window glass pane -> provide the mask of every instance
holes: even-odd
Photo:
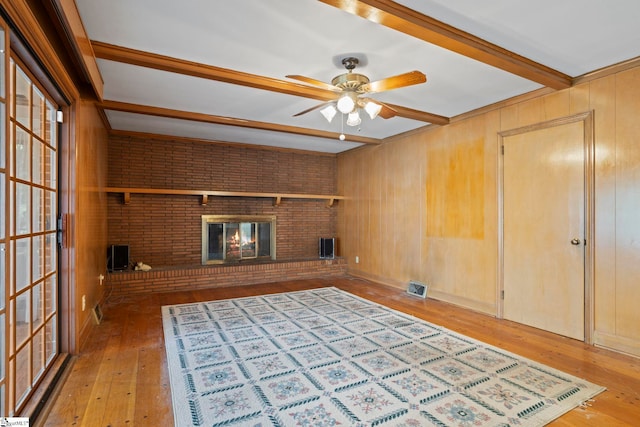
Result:
[[[6,287],[5,278],[6,258],[5,260],[6,254],[6,247],[4,243],[0,243],[0,282],[2,283],[2,287],[0,287],[0,310],[5,309],[5,295]],[[4,329],[1,331],[4,332]]]
[[[6,107],[4,103],[0,103],[0,168],[6,168],[6,160],[5,156],[6,148],[6,143],[7,143],[5,135],[6,135],[5,130],[6,123],[5,122],[5,109]],[[0,77],[0,81],[3,83],[4,80]],[[4,56],[0,54],[0,58]]]
[[[8,272],[10,277],[9,282],[5,285],[9,288],[9,292],[12,296],[15,292],[15,268],[7,268],[6,272]],[[8,246],[12,243],[7,243],[7,249],[9,253],[9,266],[13,266],[15,261],[15,250],[11,250]],[[9,300],[5,300],[5,304],[9,303]],[[8,319],[11,321],[11,318]]]
[[[57,266],[57,256],[56,233],[50,233],[45,236],[45,256],[44,263],[45,269],[44,273],[48,274],[56,270]]]
[[[56,193],[52,191],[45,191],[45,231],[55,231],[57,226],[56,222],[57,214],[57,206]]]
[[[57,159],[56,152],[50,148],[47,147],[45,150],[45,161],[48,167],[45,173],[44,180],[44,185],[48,188],[55,189],[57,184]]]
[[[15,299],[7,300],[7,306],[11,308],[6,312],[6,316],[5,320],[8,324],[8,336],[6,337],[5,346],[9,347],[8,352],[14,355],[16,346],[15,343],[15,337],[14,333],[15,331],[15,327],[14,316],[7,313],[15,313]],[[11,364],[10,359],[7,362],[7,368]],[[9,375],[10,369],[7,370],[7,375]]]
[[[16,68],[15,83],[16,88],[15,101],[15,117],[17,121],[27,128],[30,128],[30,112],[31,96],[30,92],[31,84],[27,77],[23,72]]]
[[[36,285],[32,288],[32,304],[33,310],[32,315],[33,331],[40,327],[43,323],[43,315],[44,293],[44,287],[43,282]]]
[[[25,342],[29,337],[31,331],[30,324],[30,292],[28,289],[27,291],[17,296],[15,303],[16,311],[16,343],[18,347]]]
[[[48,363],[57,353],[57,317],[53,316],[47,323],[45,330],[46,343],[45,346],[46,359]]]
[[[32,362],[33,374],[32,385],[35,385],[37,381],[43,373],[45,365],[44,344],[45,331],[46,330],[42,329],[35,333],[32,339],[32,349],[33,353],[32,358]]]
[[[38,184],[43,184],[44,178],[44,174],[43,170],[44,166],[43,159],[43,145],[38,139],[33,139],[32,144],[32,156],[33,154],[32,163],[32,177],[31,182]]]
[[[10,182],[9,187],[10,194],[9,197],[9,212],[12,214],[8,217],[10,218],[15,210],[14,211],[15,203],[15,183]],[[15,236],[15,229],[14,225],[15,221],[11,220],[9,222],[9,232],[11,236]]]
[[[47,317],[54,313],[56,309],[57,290],[56,285],[56,276],[54,275],[46,279],[45,284],[45,296],[44,294],[45,302],[45,317]]]
[[[35,233],[44,231],[43,202],[44,204],[44,190],[34,187],[32,190],[32,207],[31,205],[33,219],[32,222],[32,232]]]
[[[33,283],[39,281],[43,276],[44,255],[43,244],[43,236],[34,236],[32,239],[32,248],[33,252],[32,257],[32,275],[31,282]]]
[[[44,98],[41,92],[33,85],[32,113],[32,132],[39,137],[43,137],[43,132],[45,128],[45,120],[44,115],[45,113]]]
[[[20,405],[27,395],[30,389],[29,374],[30,370],[29,361],[29,355],[30,345],[27,345],[16,355],[16,367],[15,371],[16,375],[16,387],[17,405]]]
[[[31,161],[30,154],[30,138],[29,134],[20,128],[16,128],[16,150],[15,155],[16,159],[16,163],[13,169],[17,178],[27,181],[31,180],[30,173],[30,165]]]
[[[5,332],[5,315],[1,313],[0,318],[0,354],[2,354],[2,357],[0,357],[0,379],[4,379],[6,370],[5,363],[5,356],[4,358],[6,341]],[[5,414],[2,411],[0,414]]]
[[[46,115],[45,119],[46,121],[46,125],[45,142],[50,145],[55,149],[57,148],[57,126],[56,117],[57,111],[51,103],[47,101],[46,106]]]
[[[16,268],[15,269],[16,291],[19,291],[30,284],[31,259],[30,242],[30,238],[24,238],[16,241],[15,244]]]
[[[20,183],[16,183],[16,234],[26,234],[30,232],[30,199],[30,186]]]
[[[15,72],[15,64],[13,60],[11,58],[10,63],[10,74],[9,72],[10,83],[9,87],[13,87],[15,79],[14,70]],[[10,117],[14,118],[15,116],[15,103],[12,98],[8,100],[8,107],[10,110]]]
[[[3,28],[0,28],[0,97],[6,97],[5,90],[5,51],[6,53],[5,44],[5,32]],[[4,414],[6,413],[2,410],[0,414]]]
[[[5,218],[6,214],[5,193],[5,174],[0,172],[0,210],[2,213],[0,216],[0,239],[5,239]]]

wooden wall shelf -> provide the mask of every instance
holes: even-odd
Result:
[[[283,193],[248,192],[226,191],[191,190],[169,189],[133,188],[108,187],[104,190],[108,193],[119,193],[123,194],[123,200],[124,204],[129,204],[131,200],[131,194],[146,194],[169,195],[192,195],[201,197],[201,204],[206,207],[209,196],[220,197],[247,197],[270,198],[274,199],[274,206],[279,206],[283,199],[304,199],[327,200],[327,206],[332,207],[336,200],[342,200],[346,197],[334,195],[301,194]]]

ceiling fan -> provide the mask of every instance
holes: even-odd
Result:
[[[325,102],[295,114],[294,117],[302,115],[322,107],[321,114],[330,122],[338,112],[348,115],[346,124],[350,126],[358,126],[361,122],[359,110],[363,110],[373,119],[379,115],[385,119],[395,117],[397,112],[391,107],[366,95],[423,83],[427,80],[425,74],[419,71],[413,71],[373,82],[365,75],[353,72],[359,62],[358,58],[350,56],[342,59],[341,63],[346,68],[347,72],[334,77],[330,84],[308,77],[297,75],[286,75],[287,78],[298,80],[330,91],[335,95],[333,100]]]

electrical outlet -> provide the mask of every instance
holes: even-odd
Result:
[[[356,256],[355,259],[355,263],[358,264],[359,262],[359,256]]]
[[[86,295],[83,295],[82,298],[82,311],[85,311],[86,309]]]

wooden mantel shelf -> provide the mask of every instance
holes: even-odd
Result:
[[[249,192],[225,191],[193,190],[167,189],[143,188],[130,188],[108,187],[104,190],[109,193],[122,193],[124,204],[129,204],[131,200],[131,194],[148,194],[171,195],[193,195],[202,197],[201,202],[203,206],[207,205],[209,196],[222,197],[249,197],[270,198],[274,198],[274,206],[279,206],[283,199],[306,199],[327,200],[327,206],[332,207],[336,200],[342,200],[346,197],[334,195],[301,194],[281,193]]]

